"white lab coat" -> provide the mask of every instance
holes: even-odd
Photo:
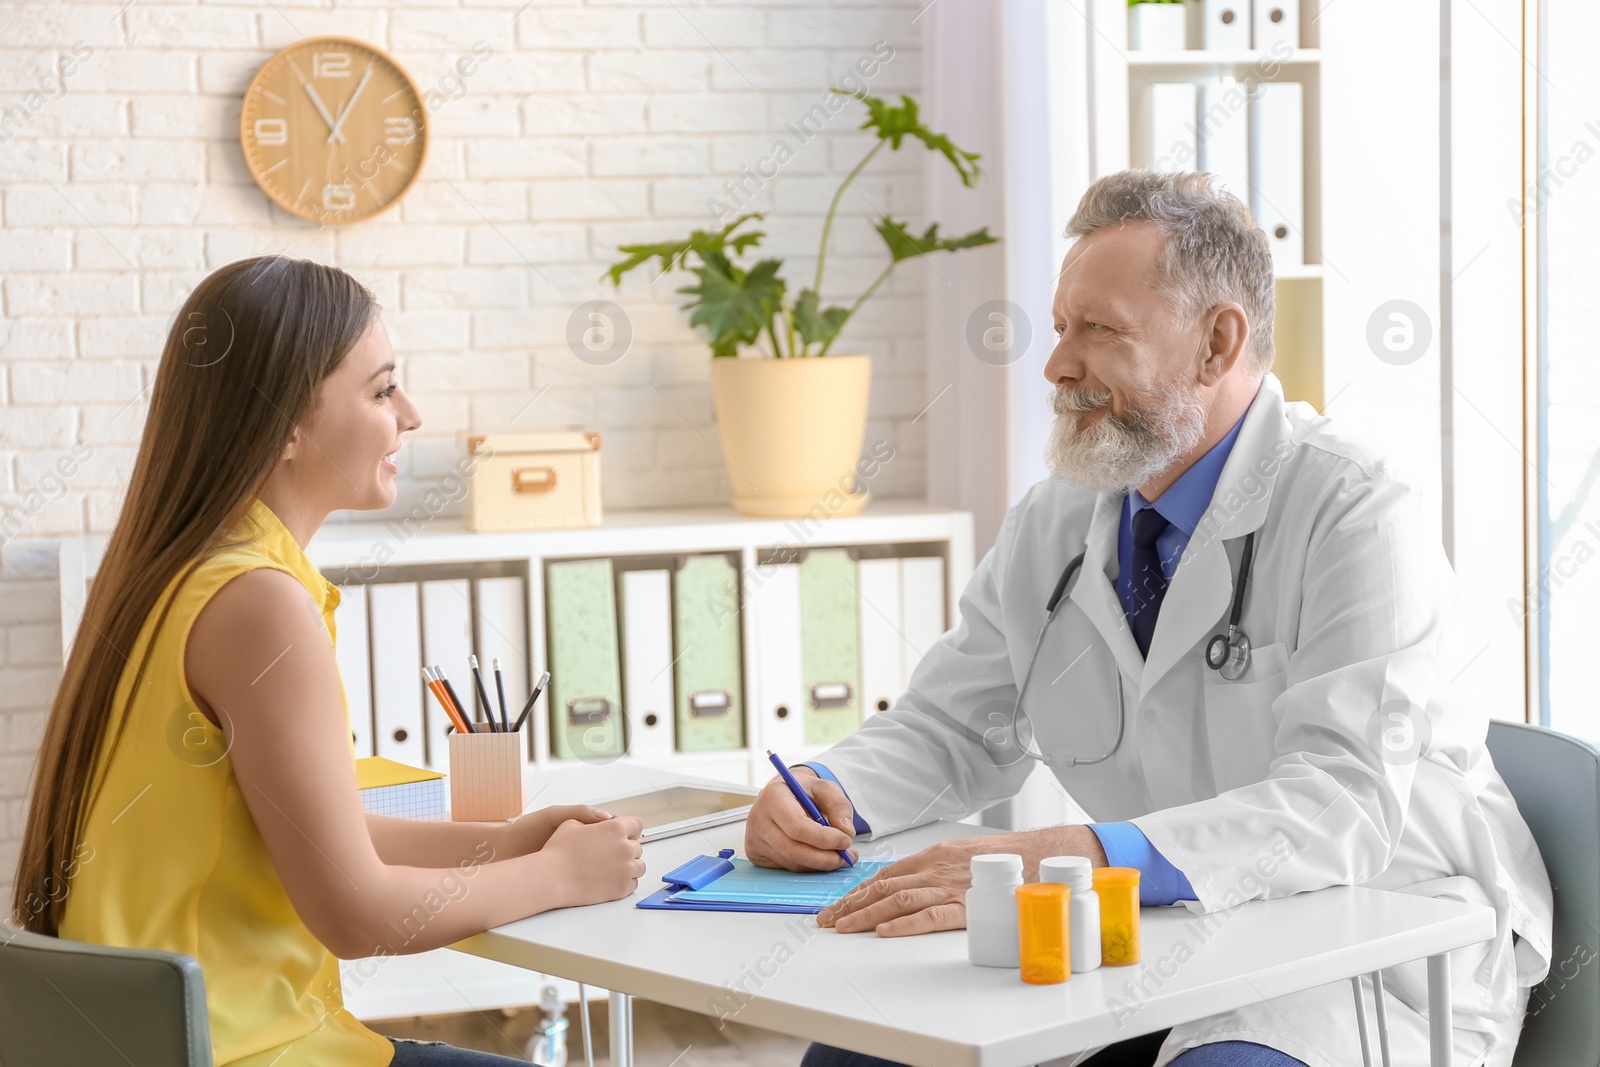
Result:
[[[959,624],[928,651],[893,710],[870,717],[857,733],[815,759],[837,775],[875,836],[977,811],[1016,793],[1035,764],[1008,745],[1011,707],[1045,615],[1044,603],[1068,560],[1085,550],[1081,572],[1045,637],[1024,707],[1043,754],[1087,758],[1107,752],[1116,734],[1115,671],[1125,685],[1127,733],[1115,756],[1097,766],[1051,766],[1069,795],[1096,821],[1133,821],[1192,882],[1201,912],[1338,885],[1355,884],[1489,904],[1499,916],[1495,939],[1452,954],[1453,1022],[1458,1064],[1510,1064],[1528,988],[1543,978],[1551,957],[1552,896],[1542,859],[1484,746],[1489,709],[1448,688],[1439,654],[1451,608],[1452,574],[1417,495],[1381,460],[1348,440],[1306,404],[1286,404],[1276,378],[1268,375],[1242,426],[1205,519],[1192,537],[1168,590],[1147,659],[1141,658],[1114,588],[1122,498],[1042,481],[1013,508],[961,598]],[[1271,1045],[1315,1067],[1354,1067],[1361,1062],[1351,988],[1344,982],[1174,1028],[1157,1065],[1189,1047],[1227,1039]],[[1395,1065],[1427,1063],[1425,975],[1421,962],[1384,973]],[[1255,644],[1251,667],[1232,683],[1203,665],[1204,643],[1225,628],[1243,537],[1257,530],[1255,558],[1241,626]],[[1406,703],[1426,710],[1422,733],[1432,732],[1420,760],[1382,752],[1404,748]]]

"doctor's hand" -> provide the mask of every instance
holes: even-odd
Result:
[[[1037,882],[1040,860],[1057,855],[1084,855],[1097,866],[1105,866],[1106,858],[1093,831],[1085,826],[1065,826],[1046,829],[944,841],[890,865],[817,915],[818,926],[831,926],[840,933],[874,931],[880,936],[902,936],[966,928],[965,894],[971,886],[970,865],[974,854],[1015,853],[1022,857],[1025,882]]]
[[[854,808],[841,788],[833,782],[821,778],[808,767],[796,766],[791,772],[832,826],[826,828],[808,817],[782,779],[775,776],[760,792],[746,821],[745,856],[758,866],[800,871],[829,871],[844,865],[838,850],[849,850],[853,860],[858,855],[853,849]]]

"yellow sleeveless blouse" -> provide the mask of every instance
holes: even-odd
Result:
[[[300,580],[333,640],[338,591],[315,568],[276,515],[258,499],[226,540],[250,539],[207,559],[180,585],[181,573],[165,591],[138,638],[118,687],[107,737],[121,737],[97,762],[98,795],[85,817],[80,864],[70,883],[60,935],[70,940],[181,952],[196,958],[203,970],[214,1059],[218,1067],[386,1067],[393,1059],[393,1045],[344,1011],[337,959],[301,923],[246,806],[227,754],[225,734],[201,713],[189,694],[182,661],[190,628],[205,605],[229,580],[249,570],[271,566]],[[140,678],[136,671],[153,639],[154,645]],[[157,634],[152,631],[169,601],[171,609]]]

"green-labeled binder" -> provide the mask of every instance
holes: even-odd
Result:
[[[684,752],[738,749],[744,745],[744,716],[742,694],[740,593],[738,570],[725,555],[701,555],[688,557],[673,575],[676,730],[676,747]]]
[[[802,674],[804,689],[804,738],[807,745],[832,744],[852,733],[860,725],[860,656],[856,562],[844,549],[812,550],[799,565]]]
[[[620,717],[621,687],[612,560],[553,562],[546,567],[546,599],[550,681],[551,750],[556,759],[610,760],[622,754],[624,745]]]

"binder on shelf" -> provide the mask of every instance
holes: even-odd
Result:
[[[611,560],[572,560],[548,565],[543,579],[550,647],[550,754],[559,760],[612,760],[622,754],[622,672],[616,651],[616,593],[611,576]]]
[[[863,718],[890,708],[904,689],[903,638],[902,560],[897,557],[858,560],[858,606]]]
[[[1244,51],[1250,49],[1251,31],[1251,0],[1185,0],[1188,48],[1194,49]],[[1263,0],[1254,0],[1258,5]]]
[[[759,747],[782,753],[795,753],[806,744],[806,723],[802,657],[799,564],[785,563],[758,567],[759,584],[753,582],[747,609],[756,634],[755,649],[759,666],[756,721]]]
[[[1154,83],[1148,87],[1146,106],[1140,110],[1134,129],[1134,144],[1144,164],[1151,169],[1163,172],[1195,171],[1198,163],[1197,113],[1197,86],[1189,82]]]
[[[373,711],[369,654],[366,586],[358,584],[339,586],[340,599],[333,620],[335,653],[351,731],[354,758],[359,759],[373,756]]]
[[[1277,269],[1304,264],[1304,237],[1302,86],[1296,82],[1276,82],[1258,85],[1251,101],[1250,153],[1251,157],[1252,212],[1268,237]]]
[[[861,717],[860,652],[856,583],[857,562],[843,549],[812,550],[800,565],[800,588],[804,737],[806,745],[833,744],[858,728]]]
[[[673,576],[673,638],[675,654],[676,740],[678,751],[693,752],[738,749],[744,745],[743,683],[740,651],[742,626],[739,571],[726,555],[712,554],[687,557]]]
[[[1285,44],[1290,51],[1299,47],[1299,29],[1298,4],[1289,0],[1254,0],[1252,20],[1252,47],[1259,51],[1282,54]]]
[[[546,602],[550,681],[551,750],[555,759],[611,760],[623,754],[623,738],[619,714],[621,689],[612,563],[611,559],[552,562],[546,568]]]
[[[466,579],[439,579],[420,582],[423,665],[439,665],[453,681],[458,694],[469,706],[462,709],[469,719],[473,718],[472,706],[476,703],[475,691],[470,683],[463,687],[462,681],[468,678],[468,657],[473,651],[471,636],[472,619],[470,582]],[[424,699],[424,721],[428,733],[427,766],[437,769],[448,768],[448,738],[449,717],[432,701]]]
[[[1251,208],[1251,192],[1249,180],[1250,154],[1248,95],[1243,85],[1231,78],[1211,79],[1200,86],[1200,169],[1215,176],[1219,185],[1238,198],[1247,208]]]
[[[522,576],[514,575],[476,579],[475,586],[474,643],[484,677],[485,687],[498,715],[498,698],[491,666],[496,658],[500,661],[509,716],[514,721],[531,690],[530,651],[527,630],[526,582]],[[522,745],[524,762],[531,758],[531,743]]]
[[[421,677],[421,627],[418,586],[416,582],[371,583],[368,587],[375,738],[375,755],[415,766],[426,765],[422,695],[425,687]]]
[[[675,721],[671,576],[666,569],[624,571],[621,577],[620,598],[624,689],[623,702],[627,751],[634,756],[646,758],[668,756],[674,751]]]
[[[909,687],[915,671],[922,659],[947,630],[946,609],[945,560],[938,556],[928,557],[909,557],[902,559],[902,629],[903,645],[902,660],[904,676],[902,691]]]

